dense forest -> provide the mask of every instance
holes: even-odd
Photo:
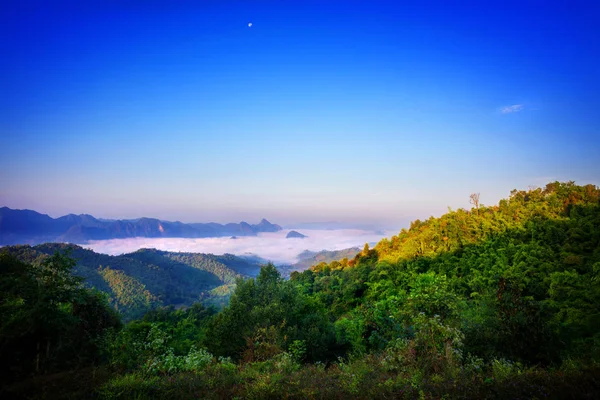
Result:
[[[511,192],[510,197],[493,206],[479,205],[479,196],[473,193],[471,210],[452,210],[438,218],[419,221],[371,248],[367,245],[355,257],[316,264],[304,272],[294,271],[287,281],[273,265],[264,265],[255,278],[229,275],[212,272],[225,286],[236,282],[229,304],[221,310],[197,302],[189,307],[156,307],[124,324],[109,303],[115,300],[82,285],[73,260],[60,249],[38,260],[28,247],[29,260],[13,250],[0,252],[0,350],[3,396],[30,398],[182,399],[189,398],[500,398],[600,398],[600,188],[555,182],[540,188]],[[106,283],[139,301],[152,301],[143,285],[123,279],[116,267],[99,271]],[[162,253],[143,251],[130,260],[144,262]],[[193,263],[181,255],[168,257],[173,263]],[[193,284],[192,277],[186,282],[172,282],[176,294],[178,284]]]
[[[187,307],[198,301],[219,306],[226,303],[235,285],[236,279],[257,276],[261,266],[253,261],[227,254],[218,256],[210,254],[169,252],[150,249],[142,249],[132,253],[115,256],[96,253],[91,250],[70,244],[49,243],[32,247],[27,245],[5,247],[1,251],[15,256],[18,260],[36,265],[43,263],[45,259],[58,252],[69,254],[76,262],[73,269],[74,274],[83,278],[83,283],[86,287],[96,289],[107,294],[108,302],[118,311],[125,322],[142,317],[146,312],[162,306]]]

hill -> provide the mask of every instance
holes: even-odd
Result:
[[[293,230],[289,232],[288,233],[286,236],[287,239],[294,238],[298,238],[302,239],[307,237],[307,236],[301,233],[294,230]]]
[[[348,249],[328,251],[330,250],[324,250],[317,252],[305,251],[298,256],[300,260],[296,263],[290,266],[291,271],[303,271],[313,266],[323,263],[327,264],[333,261],[337,261],[345,259],[352,259],[360,252],[360,248],[354,247]]]
[[[86,214],[78,215],[71,214],[55,219],[31,210],[15,210],[3,206],[0,210],[0,245],[27,244],[37,244],[49,242],[63,242],[83,244],[91,240],[97,240],[138,237],[167,237],[190,238],[215,237],[236,235],[241,236],[254,236],[261,232],[276,232],[282,230],[280,226],[263,219],[257,224],[252,225],[245,222],[223,224],[211,223],[196,223],[186,224],[178,221],[174,222],[164,221],[153,218],[141,218],[133,220],[102,220]]]
[[[84,278],[84,284],[109,294],[109,301],[123,316],[127,320],[139,317],[149,310],[162,306],[188,306],[198,301],[223,303],[225,299],[215,298],[214,293],[219,293],[219,297],[228,296],[234,285],[237,278],[256,276],[261,266],[250,261],[228,254],[221,256],[196,253],[177,253],[147,249],[142,249],[135,252],[118,256],[111,256],[97,253],[75,245],[49,243],[32,247],[27,245],[4,247],[0,251],[15,256],[21,261],[38,265],[57,251],[68,251],[77,262],[73,273]]]
[[[389,239],[383,239],[372,250],[367,245],[354,259],[319,264],[302,273],[292,273],[291,278],[325,305],[343,329],[360,329],[348,337],[348,345],[365,352],[387,346],[396,334],[393,319],[408,318],[397,313],[399,309],[409,307],[428,316],[438,315],[443,323],[460,330],[464,345],[473,355],[518,360],[525,363],[550,363],[570,354],[590,356],[588,349],[595,348],[594,358],[600,356],[598,329],[600,325],[600,228],[600,190],[593,185],[577,186],[573,182],[563,183],[555,182],[540,188],[523,191],[515,190],[497,205],[450,211],[442,217],[412,222],[411,226]]]
[[[272,264],[262,267],[257,277],[238,281],[228,305],[216,314],[198,305],[182,311],[164,307],[146,314],[141,320],[130,322],[119,333],[109,330],[104,351],[115,373],[86,390],[87,397],[114,398],[404,398],[450,399],[511,398],[599,398],[600,390],[600,188],[555,182],[543,188],[514,192],[494,206],[475,205],[471,210],[451,210],[440,217],[414,221],[410,227],[372,247],[368,244],[352,258],[319,263],[302,272],[294,271],[286,281]],[[29,348],[29,357],[22,364],[33,370],[36,356],[50,361],[33,339],[21,343],[18,334],[26,329],[14,329],[13,319],[48,336],[45,327],[53,327],[39,314],[27,312],[39,303],[24,301],[37,296],[35,288],[47,281],[52,263],[46,265],[32,282],[13,261],[0,254],[0,266],[9,273],[2,283],[10,296],[1,326],[17,336],[6,338],[12,353]],[[146,250],[127,255],[135,261],[166,265],[187,261],[172,254]],[[136,296],[142,288],[121,279]],[[59,303],[56,308],[63,314],[71,310]],[[318,255],[306,251],[301,256],[308,260]],[[27,284],[23,292],[11,282]],[[12,386],[15,393],[29,385]],[[30,315],[37,316],[37,324],[30,324]]]

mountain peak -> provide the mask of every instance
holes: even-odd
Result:
[[[253,226],[254,229],[259,232],[276,232],[282,230],[282,228],[278,225],[273,224],[264,218],[257,224]]]
[[[306,238],[307,236],[301,233],[294,230],[291,230],[286,236],[287,239],[293,238],[297,238],[302,239]]]

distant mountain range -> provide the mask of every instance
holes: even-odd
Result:
[[[246,222],[222,224],[214,223],[188,223],[164,221],[153,218],[141,218],[133,220],[111,220],[99,219],[87,214],[76,215],[72,214],[56,218],[30,210],[18,210],[2,207],[0,211],[0,245],[27,244],[38,244],[48,242],[64,242],[84,244],[91,240],[99,240],[120,238],[147,237],[157,238],[162,237],[195,238],[231,236],[254,236],[261,232],[276,232],[282,230],[280,226],[263,219],[257,224],[250,224]]]

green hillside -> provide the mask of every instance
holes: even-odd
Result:
[[[459,329],[471,355],[505,358],[533,364],[549,364],[575,355],[598,358],[600,337],[600,213],[599,188],[557,182],[540,189],[511,192],[511,196],[495,206],[451,211],[439,218],[413,222],[410,228],[389,239],[384,239],[372,249],[366,248],[351,261],[322,264],[301,274],[293,274],[292,279],[300,284],[304,291],[326,306],[353,351],[365,352],[386,348],[411,322],[415,315],[405,315],[405,306],[428,317],[437,316],[450,326]]]
[[[76,262],[74,273],[84,278],[84,284],[88,287],[97,289],[109,295],[109,301],[121,314],[125,321],[141,317],[147,311],[162,306],[189,306],[197,301],[203,300],[215,304],[222,304],[228,297],[237,278],[255,275],[259,270],[260,266],[231,255],[219,256],[190,253],[173,253],[149,249],[144,249],[128,254],[113,256],[96,253],[78,246],[67,244],[49,243],[35,246],[9,246],[1,250],[16,256],[19,260],[37,265],[56,252],[68,252]],[[214,291],[217,287],[222,289]]]
[[[598,187],[555,182],[541,188],[514,192],[494,206],[474,205],[473,209],[450,211],[441,217],[415,222],[395,236],[381,241],[372,249],[367,245],[354,258],[320,263],[303,272],[294,271],[286,281],[272,264],[263,267],[257,277],[238,281],[227,307],[215,314],[199,305],[186,310],[159,308],[120,329],[108,329],[103,344],[105,378],[83,374],[90,383],[87,387],[74,386],[70,391],[102,398],[180,399],[195,398],[363,398],[447,399],[516,398],[600,398],[600,192]],[[193,265],[185,256],[144,251],[129,257],[162,270],[181,262]],[[148,286],[124,284],[134,297],[144,298]],[[56,394],[52,386],[39,383],[35,390],[49,398]],[[13,293],[12,307],[22,307],[23,302]],[[12,385],[12,394],[24,390]],[[30,263],[37,258],[26,251]]]

